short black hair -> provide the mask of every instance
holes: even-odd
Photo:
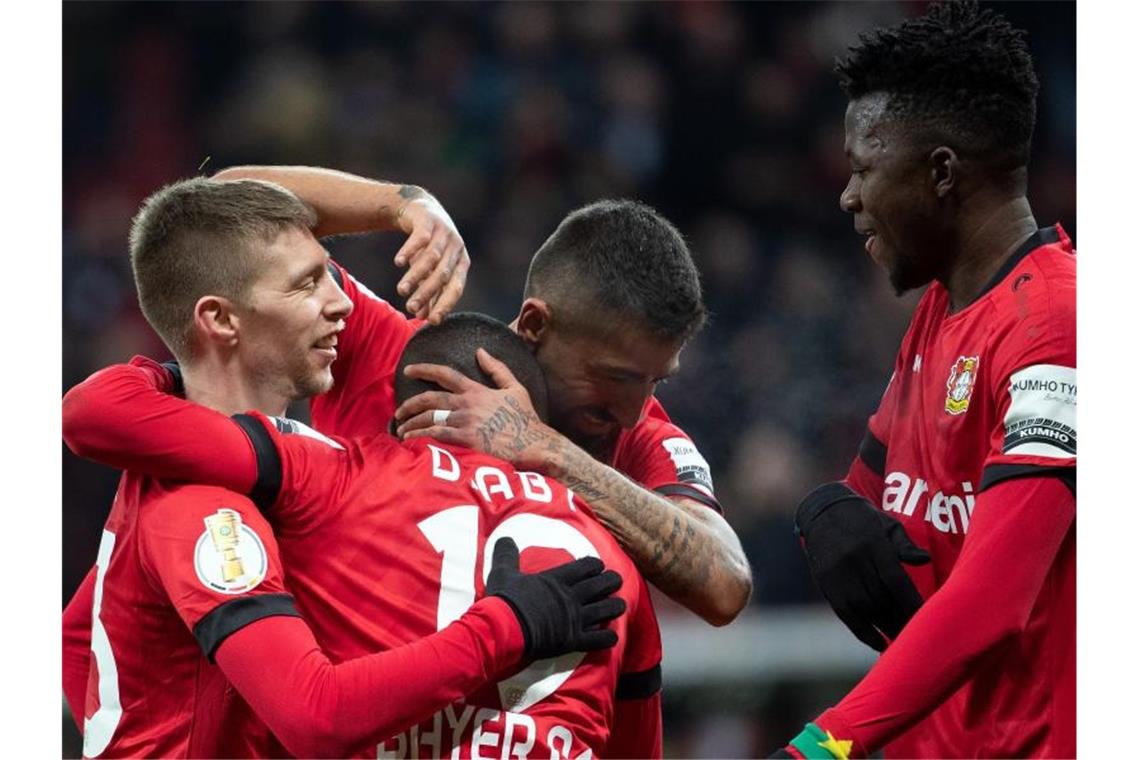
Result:
[[[539,297],[554,305],[554,319],[589,328],[600,320],[623,319],[661,338],[687,340],[703,325],[706,315],[699,275],[686,242],[677,229],[650,206],[633,200],[602,200],[572,211],[537,251],[530,265],[523,297]]]
[[[845,93],[851,101],[879,91],[888,94],[887,114],[901,118],[910,126],[977,158],[996,170],[1005,171],[1027,166],[1035,120],[1038,82],[1023,31],[1013,28],[1005,18],[990,9],[980,9],[974,0],[933,3],[925,16],[861,34],[859,44],[850,48],[846,59],[836,61],[835,70]]]
[[[397,406],[420,392],[440,389],[436,384],[404,376],[404,369],[408,364],[429,363],[445,365],[482,384],[495,388],[494,382],[480,367],[476,358],[476,349],[482,347],[495,358],[503,362],[528,392],[535,411],[544,422],[548,419],[548,402],[545,378],[533,353],[524,340],[502,322],[483,314],[472,312],[457,312],[448,316],[438,325],[427,325],[415,333],[404,348],[398,363],[394,385]]]

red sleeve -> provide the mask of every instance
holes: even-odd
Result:
[[[853,462],[845,478],[842,482],[854,491],[865,498],[877,507],[881,505],[884,486],[883,474],[872,469],[861,456],[857,456]]]
[[[347,501],[344,495],[365,463],[364,446],[368,449],[367,458],[386,460],[399,455],[400,444],[396,439],[386,435],[376,435],[360,440],[333,439],[295,420],[266,417],[256,411],[234,417],[258,453],[257,479],[251,491],[251,498],[272,521],[275,530],[283,535],[307,532],[337,514]]]
[[[90,673],[92,615],[97,568],[93,567],[84,579],[63,612],[62,621],[62,669],[64,694],[72,715],[81,734],[84,729],[85,708],[87,685]]]
[[[719,512],[723,511],[715,495],[710,467],[690,437],[672,422],[658,400],[650,396],[640,421],[634,428],[623,435],[615,453],[613,467],[645,488],[668,497],[684,497],[703,503]]]
[[[855,741],[855,756],[874,752],[929,714],[967,680],[987,652],[1023,630],[1065,536],[1075,520],[1075,496],[1061,481],[1055,478],[1020,478],[1003,482],[979,494],[963,549],[946,583],[927,600],[863,680],[835,707],[825,712],[814,722],[840,739]]]
[[[236,689],[291,753],[301,757],[346,757],[365,750],[375,753],[375,744],[413,725],[504,674],[521,660],[523,647],[522,631],[508,605],[495,597],[478,601],[463,616],[438,633],[398,648],[333,665],[321,651],[309,628],[298,618],[268,617],[245,627],[228,637],[217,650],[217,662]]]
[[[604,752],[597,755],[602,758],[647,758],[654,759],[663,757],[663,743],[661,701],[661,694],[659,690],[650,697],[632,700],[620,700],[616,702],[613,725],[614,730]]]
[[[1076,299],[1072,257],[1060,259],[1045,258],[1034,268],[1035,260],[1027,262],[1027,284],[1015,292],[1001,290],[1002,299],[1015,299],[1015,304],[999,304],[999,314],[1016,315],[1004,323],[990,341],[993,354],[981,357],[991,365],[980,369],[997,408],[990,435],[990,447],[984,462],[981,489],[1003,480],[1050,471],[1075,484],[1076,452]]]
[[[64,440],[76,455],[118,468],[165,479],[216,484],[243,493],[249,490],[256,477],[256,459],[249,441],[227,416],[170,394],[169,373],[152,360],[136,356],[127,365],[114,365],[98,372],[70,390],[63,399],[62,423]]]
[[[322,432],[347,437],[374,434],[385,430],[395,411],[393,376],[400,356],[408,340],[425,322],[408,318],[353,277],[342,267],[332,262],[335,277],[354,307],[338,340],[338,356],[332,367],[334,382],[332,390],[313,399],[311,409],[313,425]]]
[[[621,673],[618,681],[611,735],[605,749],[599,756],[605,758],[662,758],[661,667],[662,648],[659,627],[647,586],[642,578],[637,577],[641,590],[638,605],[631,609]]]
[[[897,405],[897,389],[899,384],[895,382],[907,354],[909,332],[897,356],[895,367],[878,407],[869,419],[865,433],[856,456],[843,482],[854,491],[866,498],[875,506],[880,506],[882,501],[889,434]]]
[[[147,575],[162,588],[185,625],[190,628],[208,657],[227,636],[255,619],[275,615],[297,615],[291,595],[286,592],[277,541],[263,515],[249,499],[234,492],[211,486],[185,485],[173,489],[144,504],[138,511],[140,558]]]

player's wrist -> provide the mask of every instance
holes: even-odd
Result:
[[[528,643],[524,624],[514,607],[507,599],[499,596],[486,596],[478,601],[464,613],[463,619],[467,621],[473,636],[485,648],[490,672],[499,677],[505,677],[516,671],[525,660]]]
[[[842,482],[833,482],[819,486],[807,495],[797,507],[794,522],[797,535],[804,536],[810,529],[813,522],[826,512],[845,502],[855,502],[847,507],[859,508],[858,503],[868,501]]]
[[[847,760],[853,757],[852,750],[854,745],[851,740],[838,738],[830,731],[819,726],[815,722],[806,724],[803,730],[791,740],[785,749],[791,757],[801,757],[807,760]]]
[[[569,486],[565,479],[579,471],[581,457],[585,457],[592,461],[596,461],[558,431],[544,425],[544,433],[541,445],[532,444],[529,448],[532,450],[530,468]]]

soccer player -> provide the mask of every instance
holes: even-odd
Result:
[[[520,575],[510,541],[496,548],[487,595],[437,634],[399,649],[376,646],[331,663],[299,616],[283,582],[283,567],[274,535],[250,499],[218,488],[171,485],[130,472],[125,474],[103,534],[92,595],[91,673],[84,750],[86,756],[239,756],[282,751],[249,709],[263,717],[291,753],[341,755],[400,730],[536,658],[613,645],[616,635],[595,628],[621,610],[620,600],[600,600],[621,582],[594,560],[579,561],[536,575]],[[236,406],[282,408],[292,398],[327,387],[335,351],[330,349],[352,306],[328,274],[327,254],[311,235],[312,211],[284,189],[260,182],[222,183],[200,179],[165,187],[148,200],[132,228],[132,262],[145,315],[183,364],[187,396],[227,411]],[[358,571],[381,579],[385,557],[367,555],[353,562]],[[81,414],[85,398],[68,394],[64,409]],[[142,372],[165,378],[166,371],[152,366]]]
[[[623,659],[637,655],[638,637],[657,635],[647,587],[612,536],[591,516],[589,505],[559,484],[478,452],[421,439],[403,444],[385,432],[361,439],[328,439],[293,422],[242,414],[233,422],[218,413],[159,391],[140,366],[120,366],[93,377],[79,390],[91,406],[110,388],[134,387],[131,402],[116,408],[134,439],[129,450],[193,451],[189,438],[204,435],[233,457],[201,455],[202,474],[219,483],[245,482],[277,529],[281,550],[301,610],[309,611],[319,639],[332,655],[348,657],[363,648],[396,647],[444,628],[472,604],[490,567],[491,547],[499,537],[513,538],[532,567],[547,566],[563,557],[597,556],[628,579],[621,592],[630,614],[614,621],[611,632],[620,642],[616,648],[544,661],[431,717],[425,722],[371,750],[371,756],[437,756],[457,749],[463,756],[484,754],[550,757],[607,756],[660,756],[660,715],[650,725],[623,725],[621,750],[608,746]],[[502,356],[520,377],[544,418],[547,392],[540,368],[525,343],[506,326],[482,315],[458,314],[411,337],[400,363],[441,362],[475,382],[484,377],[474,358],[480,346]],[[399,374],[396,387],[398,401],[426,388],[427,384]],[[150,454],[144,466],[158,475],[164,456]],[[376,573],[376,558],[382,558],[382,572]]]
[[[726,625],[744,608],[752,591],[751,572],[737,536],[722,515],[707,463],[690,437],[672,421],[652,394],[658,382],[676,371],[684,344],[702,325],[705,313],[697,270],[683,238],[667,220],[645,205],[628,201],[601,201],[571,212],[533,257],[518,315],[511,325],[533,349],[550,387],[550,418],[542,456],[525,462],[511,440],[489,451],[515,465],[548,474],[583,497],[649,581],[712,624]],[[326,434],[350,436],[372,433],[392,418],[395,407],[393,379],[401,349],[418,327],[333,263],[355,310],[339,339],[333,389],[312,400],[312,424]],[[359,232],[375,228],[381,184],[343,173],[308,167],[240,167],[219,172],[217,178],[265,178],[287,187],[316,209],[323,233]],[[636,725],[659,710],[660,654],[638,671],[627,670],[624,681],[642,686],[622,690],[617,723]],[[498,413],[502,392],[475,383],[467,389],[486,404],[501,437],[514,430],[513,408]],[[426,246],[419,255],[428,257],[423,272],[446,264]],[[458,408],[446,426],[462,424],[468,412]],[[430,409],[446,412],[467,401]],[[448,430],[436,430],[444,441],[454,440]],[[420,257],[407,261],[415,269]]]
[[[706,461],[689,437],[671,421],[651,393],[659,380],[676,370],[680,350],[705,319],[699,278],[686,244],[675,228],[650,208],[634,202],[600,202],[571,213],[536,254],[515,329],[533,349],[551,388],[551,417],[562,445],[557,468],[542,469],[589,500],[597,518],[611,530],[644,575],[670,596],[714,624],[726,624],[740,612],[751,593],[751,574],[738,539],[721,514]],[[345,436],[367,435],[383,428],[395,413],[393,377],[402,348],[422,323],[405,317],[333,262],[330,270],[355,307],[338,339],[333,388],[312,401],[313,426],[327,434]],[[309,167],[239,167],[219,172],[216,179],[267,179],[290,189],[317,211],[319,235],[377,230],[392,208],[390,185],[334,171]],[[396,258],[410,267],[401,288],[433,286],[463,273],[436,244],[410,249],[421,234],[414,233]],[[623,691],[618,713],[652,713],[659,708],[660,653],[640,671],[625,673],[629,682],[644,686]],[[113,414],[87,431],[92,449],[113,450],[120,428]],[[598,332],[590,315],[603,316],[614,329]],[[180,477],[201,481],[189,464]],[[82,603],[91,583],[87,580],[75,599]],[[72,627],[82,630],[82,617],[75,615]]]
[[[677,371],[684,343],[702,326],[705,314],[698,273],[686,243],[674,226],[646,205],[630,201],[600,201],[571,212],[534,255],[518,313],[511,325],[533,349],[550,387],[551,454],[539,463],[513,461],[510,449],[496,452],[501,457],[552,476],[584,497],[648,579],[670,597],[716,626],[730,623],[747,604],[753,583],[745,554],[714,493],[709,466],[690,437],[672,421],[652,393],[658,383]],[[312,425],[326,434],[349,436],[372,433],[393,417],[393,375],[402,347],[421,323],[407,319],[336,265],[343,287],[356,308],[341,337],[332,390],[312,400]],[[291,190],[317,210],[322,235],[376,229],[382,183],[313,167],[236,167],[217,173],[217,179],[266,178]],[[446,272],[446,261],[426,245],[408,263],[408,279],[414,286],[419,271]],[[465,416],[460,410],[447,425],[458,424]]]
[[[898,293],[928,284],[900,348],[891,379],[845,482],[822,485],[802,502],[796,518],[815,577],[840,616],[864,640],[886,650],[865,678],[834,707],[824,712],[783,750],[784,756],[849,757],[884,750],[887,757],[1075,757],[1075,552],[1076,429],[1075,252],[1060,226],[1038,229],[1025,192],[1038,85],[1023,35],[997,14],[968,3],[934,5],[926,16],[868,34],[836,68],[848,98],[845,145],[853,174],[839,201]],[[878,590],[901,587],[899,577],[913,583],[920,608]],[[914,544],[929,552],[929,562],[903,569],[896,552],[915,554]],[[911,542],[896,542],[903,529]]]

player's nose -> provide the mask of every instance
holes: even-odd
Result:
[[[840,209],[847,213],[855,213],[861,210],[861,202],[858,191],[857,184],[857,178],[853,175],[842,192],[839,198]]]
[[[326,316],[330,319],[335,321],[347,318],[355,308],[352,302],[331,277],[327,279],[333,290],[329,297],[325,310]]]

